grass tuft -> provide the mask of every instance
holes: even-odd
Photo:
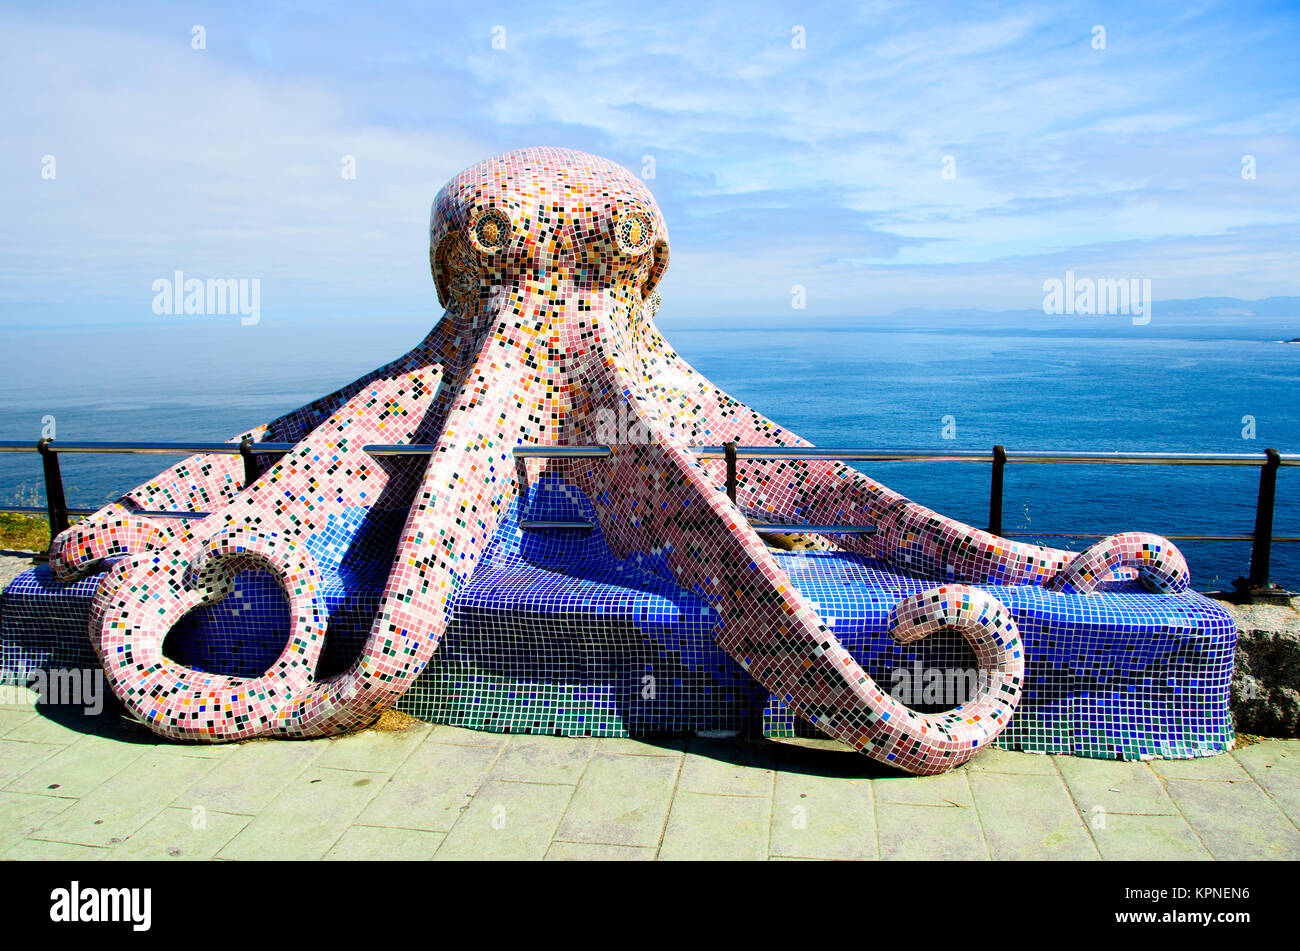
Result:
[[[50,542],[50,533],[48,520],[41,516],[6,513],[0,513],[0,549],[4,549],[39,552],[47,552]]]

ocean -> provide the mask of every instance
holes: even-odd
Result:
[[[1269,447],[1300,453],[1300,344],[1281,343],[1300,334],[1300,318],[1162,318],[1158,311],[1150,324],[1138,327],[1119,317],[957,316],[768,319],[742,323],[661,313],[660,328],[686,359],[722,389],[820,446],[908,449],[1039,449],[1252,452]],[[51,415],[61,440],[221,440],[315,398],[406,351],[433,320],[389,320],[243,327],[230,318],[164,318],[162,322],[114,329],[5,326],[0,335],[9,363],[0,382],[0,439],[36,440]],[[1040,533],[1146,531],[1162,534],[1240,534],[1252,532],[1259,471],[1252,467],[1007,465],[1005,476],[1003,531]],[[990,466],[981,464],[859,463],[871,476],[926,506],[979,527],[987,525]],[[69,505],[90,507],[111,499],[170,464],[170,456],[65,456],[62,461]],[[1226,589],[1248,569],[1250,542],[1177,542],[1191,565],[1193,585],[1204,590]],[[43,505],[40,463],[35,455],[0,454],[0,501]],[[1280,471],[1274,534],[1300,536],[1300,468]],[[1300,544],[1277,543],[1271,561],[1274,582],[1300,589]],[[1080,551],[1092,539],[1044,537],[1032,540]]]

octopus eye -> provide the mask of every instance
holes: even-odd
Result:
[[[617,246],[623,254],[631,256],[641,256],[652,246],[655,237],[653,220],[647,211],[638,210],[620,217],[615,225],[615,238]]]
[[[510,219],[504,212],[496,208],[488,208],[475,220],[469,230],[470,242],[480,253],[491,254],[501,250],[509,243],[513,229]]]

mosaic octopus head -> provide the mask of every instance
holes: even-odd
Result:
[[[649,301],[670,259],[667,226],[656,202],[642,182],[624,168],[604,158],[568,149],[530,148],[501,155],[470,167],[442,187],[433,204],[430,225],[430,262],[440,303],[455,316],[475,312],[474,302],[488,303],[493,289],[524,285],[535,289],[568,287],[578,294],[606,290],[634,305]]]

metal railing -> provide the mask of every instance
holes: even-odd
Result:
[[[1007,462],[1030,464],[1252,466],[1261,468],[1253,533],[1236,535],[1172,534],[1163,536],[1171,540],[1252,541],[1251,563],[1247,577],[1238,580],[1238,586],[1254,596],[1268,596],[1276,592],[1270,581],[1271,548],[1274,542],[1300,542],[1300,536],[1275,537],[1272,532],[1277,470],[1282,466],[1300,466],[1300,454],[1282,454],[1271,448],[1259,453],[1115,452],[1056,450],[1009,451],[1000,443],[988,451],[883,450],[855,448],[744,446],[728,443],[721,446],[691,447],[697,459],[726,461],[726,494],[735,503],[738,488],[737,469],[739,460],[799,460],[970,463],[992,463],[988,532],[1001,537],[1062,538],[1107,537],[1102,533],[1003,532],[1002,527],[1004,471]],[[527,446],[514,449],[515,458],[548,458],[608,457],[613,451],[607,446],[563,447]],[[846,534],[853,526],[818,526],[763,523],[750,525],[756,531]],[[588,522],[546,523],[553,528],[591,528]]]
[[[1009,464],[1254,466],[1261,469],[1252,534],[1224,535],[1171,534],[1170,540],[1251,541],[1250,573],[1237,584],[1248,594],[1262,596],[1278,591],[1270,582],[1271,545],[1275,542],[1299,542],[1300,536],[1275,537],[1272,531],[1278,468],[1300,465],[1300,454],[1283,454],[1272,448],[1256,453],[1115,452],[1052,450],[1009,450],[998,444],[989,451],[843,449],[811,447],[745,446],[729,443],[719,446],[691,447],[691,452],[700,460],[724,460],[726,464],[725,493],[736,502],[740,460],[792,461],[826,460],[841,461],[992,463],[988,532],[1002,537],[1071,538],[1104,537],[1104,532],[1002,532],[1004,469]],[[67,507],[58,459],[60,453],[209,454],[241,455],[244,465],[244,486],[250,485],[258,476],[257,455],[283,455],[295,447],[291,443],[255,442],[246,437],[240,443],[106,442],[0,442],[0,452],[38,452],[42,457],[47,505],[44,509],[26,506],[0,506],[0,512],[48,515],[52,536],[68,528],[68,515],[89,515],[95,510]],[[529,446],[514,447],[515,459],[602,459],[614,454],[610,446]],[[751,522],[756,532],[807,532],[819,534],[871,534],[876,526]],[[367,454],[383,457],[428,455],[438,448],[433,444],[375,444],[362,447]],[[574,521],[523,521],[520,526],[527,529],[593,529],[593,523]],[[173,518],[205,518],[211,513],[141,510],[138,515]]]

